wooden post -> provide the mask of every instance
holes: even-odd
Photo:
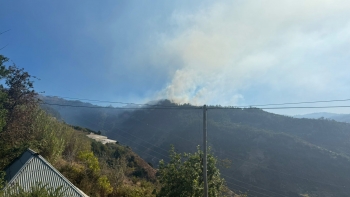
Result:
[[[207,109],[205,104],[203,107],[203,154],[204,152],[203,159],[203,171],[204,189],[204,197],[208,197],[208,189],[207,172]]]

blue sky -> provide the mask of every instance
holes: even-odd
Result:
[[[37,92],[45,91],[46,95],[104,100],[142,103],[163,98],[168,98],[181,103],[235,105],[247,105],[350,98],[350,60],[350,2],[343,0],[318,0],[298,1],[286,0],[186,1],[72,1],[64,0],[58,1],[20,0],[16,1],[0,0],[0,32],[10,30],[0,36],[0,47],[6,46],[0,53],[10,58],[18,67],[22,67],[41,80],[34,82]],[[320,111],[326,111],[340,113],[350,113],[348,108],[323,110],[281,110],[272,112],[292,115]],[[350,105],[350,103],[334,103],[334,105]]]

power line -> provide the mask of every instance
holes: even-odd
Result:
[[[113,101],[108,101],[92,99],[78,98],[66,97],[62,97],[50,95],[48,95],[46,96],[54,97],[70,99],[75,99],[79,101],[88,101],[104,103],[117,104],[133,105],[142,106],[150,106],[154,107],[152,106],[169,107],[173,107],[175,108],[179,106],[166,105],[154,104],[144,104],[129,102]]]
[[[227,107],[208,107],[208,109],[218,109],[233,110],[250,109],[258,109],[265,110],[270,109],[268,110],[275,109],[310,109],[327,108],[350,108],[350,106],[346,105],[342,106],[307,106],[299,107],[295,106],[287,107],[269,107],[257,108],[253,107],[245,108]]]
[[[306,178],[300,177],[286,173],[277,171],[273,169],[268,168],[257,165],[259,167],[275,171],[276,172],[291,176],[303,179],[305,180],[319,183],[329,185],[339,187],[343,187],[331,184],[318,181],[314,180],[311,180]],[[322,106],[320,107],[286,107],[268,108],[258,108],[261,109],[282,109],[301,108],[325,108],[344,107],[350,107],[350,106]],[[97,108],[109,108],[111,107],[105,107],[95,106],[97,107],[83,106],[66,105],[56,104],[50,104],[46,103],[44,104],[53,105],[65,106],[74,107],[78,107]],[[143,109],[189,109],[187,108],[162,108],[156,107],[158,108],[140,108]],[[219,107],[215,108],[209,108],[212,109],[238,109],[236,108],[224,108]],[[189,142],[193,144],[193,143],[189,141],[189,140],[174,134],[174,135]],[[235,159],[241,160],[246,162],[249,162],[242,159],[236,158],[232,158]],[[141,109],[139,108],[125,108],[128,109]],[[113,109],[126,109],[124,108],[111,108]],[[154,145],[148,142],[146,142],[153,146],[155,146]],[[255,108],[246,108],[249,109],[257,109]],[[136,118],[132,117],[130,117],[136,120],[137,120]],[[142,123],[143,122],[139,120],[138,121]],[[252,163],[251,164],[255,165],[257,164]],[[173,133],[168,132],[171,134],[173,134]],[[199,109],[201,108],[197,108],[195,109]],[[130,135],[130,134],[126,132],[126,133]],[[142,139],[141,139],[141,140],[145,141]]]
[[[318,103],[322,103],[337,102],[346,101],[350,101],[350,99],[341,99],[339,100],[327,100],[315,101],[311,101],[297,102],[281,103],[273,104],[275,103],[271,104],[260,104],[256,105],[244,106],[236,106],[239,107],[247,107],[264,106],[283,105],[300,104],[305,104]]]
[[[1,35],[11,30],[12,29],[7,29],[9,30],[6,30],[2,32],[0,32],[0,36]]]
[[[131,107],[121,107],[101,106],[88,106],[76,105],[58,104],[42,102],[41,104],[56,106],[70,107],[85,108],[101,108],[125,110],[140,110],[159,109],[169,109],[184,110],[202,109],[202,107],[180,107],[182,106],[176,107],[147,107],[143,108]],[[350,106],[346,105],[342,105],[344,106],[310,106],[296,107],[298,106],[292,107],[274,107],[256,108],[252,107],[246,108],[224,107],[208,107],[208,109],[218,109],[233,110],[252,109],[258,109],[265,110],[270,109],[268,110],[275,109],[306,109],[335,108],[350,108]]]
[[[265,106],[271,106],[288,105],[292,105],[307,104],[322,103],[339,102],[350,101],[350,98],[346,99],[340,99],[326,100],[308,101],[294,102],[278,103],[262,104],[250,105],[238,106],[234,106],[232,107],[240,108],[260,107]],[[105,103],[118,104],[122,104],[137,105],[154,106],[173,107],[178,107],[176,106],[163,105],[155,104],[143,104],[130,102],[112,101],[101,100],[93,99],[80,98],[72,97],[63,97],[51,95],[46,95],[46,96],[62,98],[71,99],[75,99],[81,101],[89,101]],[[231,107],[227,107],[230,108],[232,108]]]
[[[0,49],[1,50],[7,47],[9,45],[7,44],[1,48]]]
[[[158,109],[174,109],[178,110],[183,109],[190,110],[197,109],[201,109],[201,107],[180,107],[182,106],[177,107],[173,106],[175,107],[146,107],[142,108],[138,107],[120,107],[102,106],[89,106],[77,105],[59,104],[53,103],[41,102],[41,104],[48,105],[57,106],[68,107],[85,108],[103,108],[108,109],[131,110],[141,110]]]
[[[169,106],[165,107],[164,105],[152,105],[144,104],[126,103],[118,102],[119,103],[125,104],[144,105],[150,106],[152,107],[140,108],[131,108],[125,107],[127,108],[119,107],[112,107],[92,106],[81,106],[71,105],[53,104],[45,103],[43,104],[52,105],[65,106],[72,107],[76,107],[97,108],[102,108],[123,109],[138,109],[136,110],[145,109],[201,109],[201,107],[195,107],[191,108],[189,107],[173,106]],[[314,106],[306,107],[308,106],[300,107],[296,107],[273,107],[257,108],[260,109],[304,109],[325,108],[346,108],[350,107],[350,106]],[[300,104],[310,103],[333,102],[346,101],[350,100],[350,99],[345,99],[343,100],[339,100],[319,101],[304,102],[292,103],[268,104],[262,105],[252,105],[255,106],[260,106],[279,105]],[[240,108],[224,107],[209,107],[209,109],[238,109]],[[308,178],[298,177],[306,180],[316,182],[333,186],[341,187],[343,186],[334,185],[317,181],[306,179]],[[298,176],[296,176],[281,172],[277,171],[275,172],[277,172],[285,174],[296,177]],[[258,109],[256,108],[250,107],[248,108],[243,108],[246,109]],[[273,170],[273,169],[266,168],[266,169]],[[160,107],[154,107],[156,106],[162,106]],[[154,146],[153,144],[149,143],[150,144]],[[258,166],[261,167],[263,166]],[[264,188],[259,188],[262,189]]]

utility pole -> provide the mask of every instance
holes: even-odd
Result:
[[[203,159],[203,171],[204,189],[204,197],[208,197],[208,189],[207,172],[207,109],[205,104],[203,107],[203,154],[204,152]]]

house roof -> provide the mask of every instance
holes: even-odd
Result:
[[[24,189],[24,191],[30,191],[31,187],[38,183],[41,183],[49,188],[55,188],[63,187],[63,189],[65,196],[80,197],[87,197],[87,195],[75,186],[48,162],[41,156],[37,153],[30,149],[28,149],[5,169],[6,174],[5,179],[8,182],[7,187],[16,184],[16,183]]]

